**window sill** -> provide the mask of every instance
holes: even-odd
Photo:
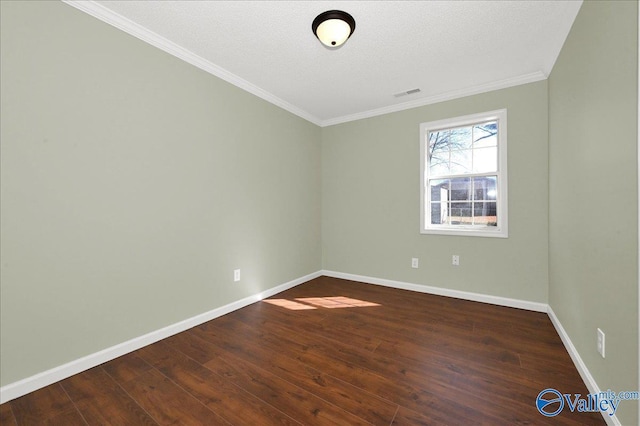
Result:
[[[424,235],[444,235],[455,236],[478,237],[501,238],[508,238],[508,232],[505,230],[501,230],[497,229],[491,230],[465,229],[455,229],[444,228],[440,229],[423,229],[419,232]]]

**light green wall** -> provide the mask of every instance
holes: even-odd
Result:
[[[637,2],[587,2],[583,4],[549,79],[549,95],[550,239],[549,243],[550,277],[549,302],[600,388],[619,391],[638,390],[638,270],[637,105],[638,17]],[[638,424],[636,402],[623,402],[617,414],[623,425]],[[606,332],[606,358],[602,359],[596,349],[596,327]]]
[[[1,281],[0,378],[5,385],[321,269],[320,238],[320,128],[247,93],[61,2],[1,2]],[[232,282],[234,268],[242,268],[242,282]]]
[[[0,377],[4,385],[318,270],[324,269],[545,303],[549,301],[602,389],[636,390],[638,353],[636,132],[637,3],[585,3],[549,80],[321,129],[60,2],[1,2],[1,103],[0,180],[1,188]],[[509,239],[419,235],[419,123],[503,108],[508,109]],[[595,327],[607,332],[607,360],[595,354]],[[625,402],[619,416],[625,425],[634,423],[634,404]],[[232,283],[232,269],[242,268],[242,282]],[[461,267],[451,267],[451,254],[461,255]],[[420,257],[420,269],[410,268],[410,257]]]
[[[472,292],[546,303],[548,286],[548,222],[547,82],[543,81],[325,128],[322,135],[323,253],[324,269],[336,271]],[[419,125],[423,122],[494,110],[507,108],[508,119],[509,239],[462,236],[420,235]],[[451,266],[452,254],[460,255],[461,266]],[[411,257],[420,258],[420,269],[411,269]]]

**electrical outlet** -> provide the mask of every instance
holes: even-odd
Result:
[[[236,282],[240,281],[241,274],[241,270],[239,269],[235,269],[234,272],[234,282]]]
[[[455,266],[459,266],[460,264],[460,259],[459,255],[453,255],[452,258],[452,265]]]
[[[598,328],[597,331],[597,349],[599,354],[604,358],[605,358],[605,335],[603,331],[602,330]]]
[[[411,263],[411,267],[414,268],[419,268],[419,259],[417,258],[412,258]]]

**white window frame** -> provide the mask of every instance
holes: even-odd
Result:
[[[508,238],[508,196],[507,173],[507,109],[492,111],[430,122],[420,123],[420,234],[428,234],[486,237]],[[429,172],[428,161],[426,155],[428,151],[428,134],[433,131],[466,126],[492,120],[496,120],[498,124],[498,140],[497,144],[498,154],[497,187],[497,226],[475,227],[460,225],[436,225],[426,218],[425,213],[431,211],[431,200],[428,192]],[[477,174],[451,175],[447,177],[470,177],[487,175],[485,173]]]

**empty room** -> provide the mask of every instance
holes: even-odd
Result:
[[[638,1],[57,1],[0,0],[0,425],[506,425],[523,424],[636,426],[640,423],[639,284]]]

